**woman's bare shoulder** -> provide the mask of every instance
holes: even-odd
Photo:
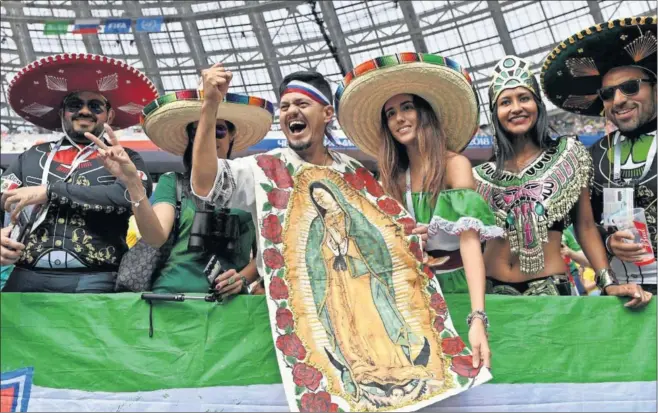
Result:
[[[466,156],[450,151],[448,151],[446,159],[446,183],[449,188],[474,188],[474,183],[472,173],[472,166],[470,161]]]

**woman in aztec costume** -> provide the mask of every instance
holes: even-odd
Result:
[[[595,143],[590,147],[594,169],[594,183],[592,189],[592,206],[596,223],[602,222],[605,188],[633,188],[634,208],[645,208],[649,236],[655,255],[658,250],[656,220],[657,209],[656,114],[657,28],[655,16],[617,18],[582,30],[560,43],[546,59],[543,65],[541,79],[543,89],[549,100],[561,109],[581,115],[604,117],[619,128]],[[622,284],[636,282],[645,290],[655,294],[658,265],[654,263],[636,263],[647,260],[643,245],[629,242],[630,232],[609,230],[600,225],[600,233],[611,257],[611,267]]]
[[[430,54],[402,53],[395,55],[381,57],[361,64],[352,72],[357,75],[348,75],[336,94],[338,120],[346,135],[366,153],[377,158],[380,169],[382,185],[387,192],[404,205],[417,222],[427,227],[428,238],[425,247],[430,257],[428,263],[437,275],[443,292],[470,293],[472,311],[467,320],[470,327],[469,337],[476,360],[481,355],[489,367],[490,356],[486,332],[488,322],[485,312],[485,272],[481,249],[481,242],[503,234],[485,200],[476,192],[469,160],[458,153],[465,148],[478,125],[478,103],[469,74],[452,59]]]
[[[590,202],[590,190],[592,175],[592,160],[585,147],[574,137],[566,136],[553,140],[548,133],[547,111],[541,99],[539,87],[528,62],[515,56],[506,56],[496,65],[489,89],[490,106],[495,133],[494,146],[495,162],[488,162],[473,169],[478,191],[489,202],[499,225],[505,229],[506,239],[488,241],[484,254],[489,288],[493,293],[515,295],[571,295],[572,287],[566,275],[567,269],[560,253],[562,231],[573,221],[577,236],[584,252],[597,274],[597,284],[603,292],[612,295],[629,295],[627,291],[619,286],[608,266],[608,260],[595,223]],[[629,305],[637,305],[639,299],[635,300]]]
[[[210,286],[204,271],[210,255],[200,251],[192,251],[188,247],[195,215],[203,203],[191,193],[190,182],[193,143],[203,101],[203,90],[182,90],[161,96],[146,105],[143,111],[142,122],[145,134],[161,149],[178,156],[182,156],[185,172],[181,175],[167,173],[160,178],[152,205],[146,198],[134,207],[135,219],[144,242],[158,249],[168,242],[172,242],[170,254],[154,280],[152,291],[166,293],[207,292]],[[233,151],[241,151],[259,142],[268,133],[273,117],[273,103],[260,98],[228,93],[219,107],[214,134],[218,160],[230,158]],[[223,271],[215,280],[218,293],[225,297],[241,293],[250,293],[248,286],[258,278],[256,263],[252,259],[251,251],[256,237],[254,224],[249,213],[238,209],[231,209],[230,214],[238,217],[240,235],[230,256],[218,255]],[[127,186],[132,199],[140,199],[140,195],[131,189],[141,180],[134,172],[134,165],[123,155],[120,144],[113,138],[113,145],[105,150],[102,156],[106,167]],[[181,193],[180,211],[176,209],[177,191]],[[113,132],[108,128],[109,135],[113,137]],[[102,145],[96,138],[97,144]]]

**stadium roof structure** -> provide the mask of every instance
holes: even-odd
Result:
[[[197,87],[199,71],[219,61],[235,73],[231,87],[233,92],[257,95],[276,102],[278,84],[286,74],[299,70],[316,70],[328,76],[335,89],[343,74],[362,61],[383,55],[407,51],[439,53],[454,59],[470,71],[476,84],[481,106],[480,124],[488,124],[488,100],[486,89],[494,64],[506,54],[515,54],[530,60],[537,69],[545,56],[558,42],[580,29],[613,17],[653,14],[655,3],[647,1],[277,1],[212,1],[44,0],[16,1],[6,0],[1,3],[0,43],[1,49],[0,115],[3,129],[18,130],[30,125],[15,114],[7,104],[7,86],[21,67],[44,56],[63,52],[101,54],[121,59],[145,72],[161,93]],[[150,33],[132,31],[122,34],[105,34],[102,22],[109,18],[128,18],[132,20],[151,16],[163,16],[162,31]],[[49,21],[69,22],[72,26],[76,19],[102,19],[98,34],[44,34],[44,22]]]

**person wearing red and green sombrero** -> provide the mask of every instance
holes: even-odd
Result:
[[[594,169],[594,184],[592,188],[592,207],[596,223],[602,223],[605,192],[623,188],[633,188],[634,208],[644,208],[647,222],[648,239],[645,244],[635,243],[633,234],[627,231],[618,231],[612,227],[598,227],[611,259],[611,267],[621,284],[636,283],[655,295],[658,268],[656,262],[657,239],[656,210],[657,187],[656,150],[656,78],[657,64],[656,15],[618,18],[586,28],[560,42],[544,61],[541,76],[542,87],[546,95],[555,105],[564,110],[586,116],[604,117],[616,126],[617,130],[606,135],[590,148]]]
[[[119,262],[127,249],[125,241],[131,203],[124,184],[115,180],[99,159],[97,148],[87,137],[86,133],[102,135],[105,123],[121,129],[137,124],[143,107],[157,96],[157,90],[145,74],[122,61],[109,57],[83,53],[65,53],[41,58],[20,70],[9,83],[8,100],[12,109],[27,121],[37,126],[60,133],[59,141],[38,144],[24,152],[2,175],[2,200],[5,211],[13,208],[13,220],[31,207],[40,209],[24,240],[9,239],[10,227],[2,229],[2,264],[16,262],[16,266],[4,291],[107,292],[112,292]],[[140,196],[148,196],[152,188],[150,177],[143,161],[138,153],[127,149],[125,153],[135,165],[140,177],[139,188]]]

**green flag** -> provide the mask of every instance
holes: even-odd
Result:
[[[68,32],[69,22],[63,21],[45,21],[44,32],[45,35],[51,35],[64,34]]]

